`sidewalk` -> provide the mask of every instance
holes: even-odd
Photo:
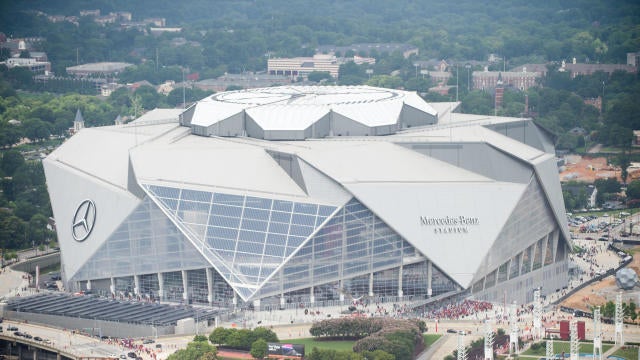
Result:
[[[25,273],[12,270],[10,267],[6,267],[0,270],[0,300],[4,298],[19,296],[30,295],[31,291],[28,287],[28,280],[22,277],[26,274]],[[27,288],[27,290],[23,292],[23,288]]]

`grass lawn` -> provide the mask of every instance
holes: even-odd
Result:
[[[291,339],[286,341],[286,343],[301,344],[305,344],[305,353],[309,355],[314,347],[320,349],[332,349],[340,351],[346,350],[351,352],[356,341],[318,341],[313,338],[300,338],[298,339]]]
[[[570,351],[570,343],[567,341],[554,341],[554,352],[559,353],[564,352],[568,354]],[[542,342],[543,346],[534,351],[530,348],[526,351],[521,354],[523,355],[529,355],[542,356],[546,355],[546,347],[545,342]],[[593,353],[593,343],[580,343],[579,352],[582,353]],[[602,344],[602,352],[604,353],[614,345],[608,344]],[[637,359],[637,357],[633,359]]]
[[[442,335],[436,334],[425,334],[423,335],[426,348],[429,348],[433,343],[439,339]]]
[[[620,357],[631,360],[635,360],[638,359],[638,348],[636,347],[624,347],[614,352],[612,355]],[[604,350],[604,345],[603,348]]]

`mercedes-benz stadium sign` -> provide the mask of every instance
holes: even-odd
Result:
[[[75,212],[72,223],[72,236],[76,241],[81,242],[88,238],[94,228],[96,216],[96,208],[95,204],[92,200],[86,199],[79,204]]]

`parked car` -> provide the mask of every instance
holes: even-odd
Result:
[[[151,344],[155,342],[153,339],[145,339],[141,342],[144,344]]]

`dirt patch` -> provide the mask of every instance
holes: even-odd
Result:
[[[596,157],[594,158],[586,156],[582,157],[578,156],[565,157],[567,161],[564,171],[561,172],[560,177],[561,181],[569,181],[573,180],[582,182],[593,183],[596,179],[605,178],[615,178],[621,181],[620,174],[621,176],[620,168],[608,164],[606,157]]]
[[[571,296],[561,303],[561,305],[586,311],[591,311],[591,306],[602,306],[608,301],[614,299],[616,294],[619,290],[615,283],[615,276],[612,275],[599,282],[596,282],[582,289]],[[627,267],[633,269],[636,273],[640,273],[640,247],[634,247],[632,250],[634,256],[632,261]]]
[[[580,290],[561,303],[562,306],[578,309],[589,312],[591,312],[591,307],[596,306],[602,306],[608,301],[603,294],[610,292],[614,295],[617,288],[614,277],[610,276],[599,282],[597,282]]]

